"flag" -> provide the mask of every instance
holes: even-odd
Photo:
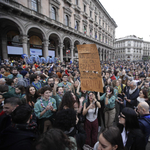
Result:
[[[84,27],[84,32],[86,35],[86,29]]]
[[[28,56],[27,54],[23,54],[20,56],[24,59],[25,57],[29,57]]]

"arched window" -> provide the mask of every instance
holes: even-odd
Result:
[[[56,20],[56,10],[53,6],[51,10],[52,15],[52,19],[55,20]]]
[[[65,21],[65,25],[68,26],[69,26],[69,18],[66,14],[65,18],[66,16]]]
[[[75,21],[75,30],[78,30],[79,29],[79,25],[78,21]]]
[[[38,11],[38,4],[37,0],[31,0],[31,9],[35,11]]]

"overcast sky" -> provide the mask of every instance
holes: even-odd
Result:
[[[135,35],[138,37],[143,38],[143,40],[148,41],[150,41],[150,0],[100,0],[101,3],[109,14],[115,21],[118,26],[116,29],[116,38],[124,37],[130,35]]]

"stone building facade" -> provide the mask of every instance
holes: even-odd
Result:
[[[120,60],[133,61],[139,61],[143,59],[143,57],[147,57],[150,56],[150,42],[147,42],[143,40],[143,38],[136,37],[135,35],[131,35],[129,36],[128,36],[121,38],[115,40],[115,56],[116,60]]]
[[[0,54],[4,60],[10,57],[14,57],[18,58],[24,53],[28,55],[37,55],[45,57],[49,56],[53,56],[60,57],[61,61],[73,59],[78,57],[76,45],[81,44],[88,44],[95,43],[97,46],[101,60],[105,61],[114,59],[114,49],[115,29],[117,26],[115,22],[107,12],[101,3],[97,0],[0,0]]]

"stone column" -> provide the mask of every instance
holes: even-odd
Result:
[[[73,53],[74,47],[75,46],[71,45],[71,57],[72,63],[74,58]]]
[[[21,38],[22,43],[23,47],[23,53],[28,55],[28,47],[27,49],[28,36],[26,35],[22,35]]]
[[[105,51],[103,49],[103,61],[105,61]]]
[[[4,37],[2,39],[2,59],[8,59],[7,45],[7,39],[8,38]]]
[[[63,62],[63,43],[58,44],[60,45],[60,61]]]
[[[102,51],[100,49],[100,61],[102,61]]]
[[[48,55],[49,57],[48,53],[48,49],[49,41],[48,40],[44,40],[43,42],[44,46],[44,57],[46,58]]]
[[[55,57],[58,57],[58,45],[56,45],[56,53]]]

